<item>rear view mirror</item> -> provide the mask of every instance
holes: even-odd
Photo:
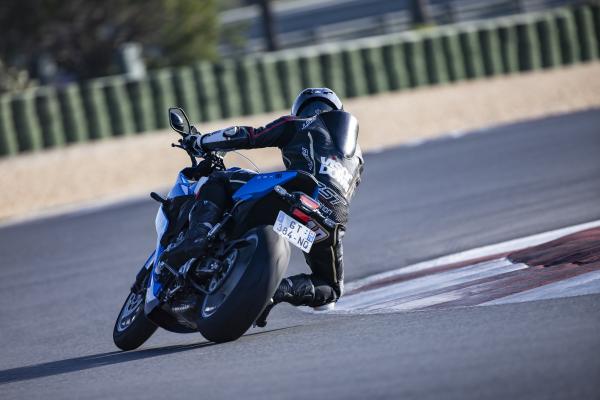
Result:
[[[191,131],[191,126],[189,120],[183,110],[184,109],[172,107],[174,108],[169,108],[169,121],[172,129],[186,137]]]

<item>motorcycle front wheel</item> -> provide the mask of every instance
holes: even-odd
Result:
[[[145,290],[141,290],[141,293],[130,292],[117,318],[113,331],[113,340],[116,346],[122,350],[126,351],[135,349],[142,345],[156,331],[157,326],[147,318],[144,313]]]

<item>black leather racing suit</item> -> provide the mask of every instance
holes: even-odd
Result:
[[[334,230],[321,229],[309,254],[305,254],[306,260],[312,271],[310,278],[315,288],[315,296],[306,305],[315,307],[335,301],[343,294],[343,260],[342,239],[348,218],[349,203],[359,183],[363,167],[363,158],[357,142],[358,126],[357,119],[345,111],[330,111],[308,118],[303,118],[292,116],[284,116],[263,127],[255,128],[244,126],[232,127],[205,135],[200,138],[202,148],[209,150],[225,150],[270,147],[280,147],[284,164],[287,169],[305,171],[313,174],[319,183],[319,200],[323,214],[343,225]],[[211,201],[220,201],[214,198],[210,199],[212,183],[229,185],[228,195],[253,176],[242,171],[227,171],[214,173],[205,185],[207,194],[200,192],[199,197],[203,198],[207,195]]]

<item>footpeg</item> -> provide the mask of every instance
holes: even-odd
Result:
[[[254,327],[264,328],[267,324],[267,318],[270,312],[275,305],[274,301],[270,298],[269,302],[263,311],[253,324]]]

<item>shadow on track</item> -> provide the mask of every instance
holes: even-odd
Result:
[[[0,385],[16,382],[52,376],[95,368],[110,365],[167,355],[212,346],[217,345],[216,343],[208,342],[181,345],[175,345],[129,352],[117,351],[97,354],[44,363],[23,367],[14,368],[0,371]],[[245,335],[241,338],[264,334],[292,328],[294,326],[253,333]]]

